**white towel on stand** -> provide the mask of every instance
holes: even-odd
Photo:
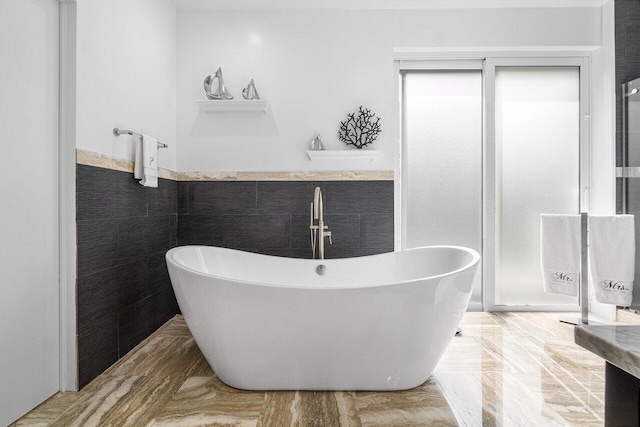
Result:
[[[541,267],[543,278],[543,287],[546,292],[577,296],[579,291],[579,286],[581,251],[580,215],[565,215],[543,214],[540,219]]]
[[[617,215],[613,216],[589,216],[589,254],[590,278],[598,302],[613,304],[620,306],[629,306],[632,301],[633,282],[635,273],[635,227],[633,215]]]
[[[136,160],[134,168],[134,177],[139,178],[136,174],[141,166],[142,167],[142,171],[140,184],[147,187],[158,187],[158,168],[157,164],[158,144],[156,139],[146,134],[142,134],[141,139],[141,153],[142,161],[140,162],[138,158],[138,150],[136,146]]]

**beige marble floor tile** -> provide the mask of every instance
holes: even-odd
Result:
[[[573,344],[573,327],[559,322],[556,313],[493,313],[487,315],[493,317],[500,326],[502,333],[484,330],[480,338],[480,348],[489,352],[493,358],[485,358],[481,369],[468,369],[468,352],[449,352],[455,348],[455,340],[445,354],[435,373],[452,404],[452,408],[464,425],[526,425],[525,418],[529,416],[541,423],[565,425],[597,425],[602,423],[603,405],[602,400],[604,383],[600,374],[604,365],[603,361]],[[503,396],[493,390],[497,387],[513,389],[513,393]],[[511,396],[528,396],[530,401],[520,401]],[[459,370],[449,369],[460,359],[464,359],[458,364]],[[502,369],[497,369],[496,359],[502,361]],[[534,401],[539,401],[539,407],[528,405]],[[469,378],[480,374],[477,382]],[[505,412],[502,407],[508,407],[509,411]]]
[[[163,376],[170,375],[176,372],[183,372],[186,370],[195,368],[196,363],[200,361],[202,355],[193,338],[171,337],[154,336],[150,339],[142,346],[137,348],[119,361],[111,368],[107,372],[108,375],[150,375],[155,374]]]
[[[504,327],[515,337],[518,344],[530,354],[534,362],[532,366],[540,366],[540,375],[535,375],[535,370],[527,377],[529,381],[543,376],[548,381],[557,381],[579,401],[579,408],[575,417],[572,411],[568,411],[568,417],[574,416],[578,421],[578,425],[593,422],[591,415],[597,420],[601,420],[604,409],[604,384],[603,377],[598,374],[603,372],[604,366],[603,360],[579,347],[573,341],[573,326],[558,321],[559,316],[555,313],[512,313]],[[531,323],[540,324],[549,331],[553,338],[544,338],[537,328],[531,328]],[[581,411],[586,408],[590,415],[582,418]],[[502,314],[502,318],[508,317]]]
[[[519,373],[534,373],[539,371],[539,364],[534,356],[524,348],[518,340],[507,334],[496,335],[498,336],[484,335],[481,339],[481,346],[496,359],[501,361],[503,367],[502,372]],[[487,372],[491,369],[485,368],[482,372]]]
[[[156,413],[160,411],[196,367],[202,358],[200,351],[192,338],[154,337],[144,345],[131,352],[105,373],[97,378],[80,392],[81,398],[58,418],[53,425],[103,425],[134,426],[144,425],[151,420]]]
[[[265,404],[259,418],[259,427],[284,426],[293,426],[295,421],[294,414],[292,407],[300,400],[299,396],[299,392],[291,391],[274,391],[266,393]]]
[[[552,356],[548,357],[540,357],[540,362],[547,370],[557,377],[570,388],[575,389],[581,385],[595,393],[604,396],[604,360],[594,361],[590,360],[584,353],[577,351],[568,352],[573,358],[570,362],[563,357],[558,359]],[[547,350],[546,354],[550,353]]]
[[[590,378],[595,373],[599,371],[604,372],[604,368],[603,359],[590,352],[585,352],[583,348],[574,343],[563,341],[557,341],[553,340],[545,343],[542,349],[545,355],[551,360],[561,366],[575,377],[581,380]]]
[[[546,405],[563,419],[567,423],[573,425],[581,425],[586,423],[603,422],[602,417],[603,409],[602,402],[595,399],[588,403],[589,395],[586,390],[573,390],[569,388],[554,375],[545,369],[543,369],[538,376],[530,375],[515,375],[514,380],[527,390],[538,398]]]
[[[522,358],[531,361],[535,361],[536,366],[539,365],[545,366],[550,369],[559,367],[573,377],[579,380],[587,379],[593,376],[594,373],[602,371],[604,367],[603,360],[578,346],[573,341],[573,330],[572,326],[556,322],[562,324],[561,329],[565,332],[569,332],[570,339],[559,339],[555,337],[541,340],[534,332],[530,334],[518,328],[509,330],[508,333],[521,349]],[[523,352],[528,353],[528,358]],[[554,322],[552,326],[557,327]],[[507,326],[503,329],[510,329]]]
[[[452,426],[458,425],[456,418],[449,405],[436,379],[432,377],[422,385],[411,390],[391,392],[356,392],[357,409],[363,426]]]
[[[601,423],[600,419],[559,383],[538,385],[531,382],[524,385],[519,374],[490,372],[485,374],[469,373],[438,373],[436,377],[462,426],[494,425],[515,426],[531,426],[574,425],[579,426],[590,423],[595,424]],[[524,378],[530,378],[527,373]]]
[[[568,390],[572,393],[589,409],[600,418],[604,412],[604,380],[594,375],[582,374],[578,375],[563,366],[550,359],[541,359],[542,369],[541,374],[544,382],[552,382],[552,378],[558,381]],[[603,370],[603,366],[593,369]]]
[[[469,312],[465,314],[460,323],[460,327],[463,328],[464,333],[464,326],[498,326],[495,320],[492,316],[488,316],[486,312]]]
[[[203,355],[195,365],[194,369],[190,373],[190,375],[196,377],[196,376],[201,377],[211,377],[215,375],[211,367]]]
[[[587,426],[602,424],[604,409],[604,361],[573,343],[573,326],[559,322],[556,313],[467,313],[461,323],[464,335],[453,339],[431,379],[414,390],[395,392],[245,392],[226,386],[217,379],[192,338],[182,316],[175,317],[79,393],[57,396],[20,420],[18,425],[88,426],[203,425],[288,426],[401,426],[421,425],[506,426],[554,425]]]
[[[519,335],[514,338],[518,345],[531,356],[531,360],[535,361],[537,365],[543,366],[555,374],[560,375],[564,378],[570,378],[574,381],[587,381],[600,378],[595,375],[604,374],[604,361],[598,357],[578,346],[571,341],[554,339],[544,342],[540,342],[525,335]]]
[[[297,391],[275,391],[267,393],[264,407],[258,421],[258,427],[278,427],[285,426],[308,427],[334,426],[339,427],[361,427],[361,423],[356,405],[356,397],[354,393],[350,392]]]
[[[501,329],[497,328],[475,336],[465,335],[453,339],[436,369],[440,371],[465,372],[495,372],[499,371],[520,372],[526,372],[531,369],[530,357],[517,343],[510,335],[504,333]]]
[[[498,359],[476,342],[471,341],[466,343],[458,343],[449,347],[437,367],[435,371],[464,372],[481,372],[484,370],[497,371],[501,371],[504,365],[502,361]],[[463,353],[466,357],[455,357]]]
[[[490,426],[496,425],[494,416],[490,413],[483,410],[483,387],[478,375],[473,373],[461,372],[437,372],[432,376],[438,383],[452,410],[459,425],[472,427],[485,425]]]
[[[158,329],[154,334],[155,336],[168,337],[184,337],[189,338],[192,336],[184,318],[182,315],[177,315],[171,319]]]
[[[120,405],[122,400],[127,398],[127,396],[133,396],[142,391],[140,386],[145,378],[138,376],[100,376],[93,381],[89,390],[86,389],[81,392],[81,397],[50,425],[53,427],[64,426],[74,427],[89,426],[87,427],[103,425],[106,417],[113,412],[116,407]]]
[[[216,376],[209,377],[189,377],[162,410],[148,425],[153,427],[194,426],[256,426],[260,414],[265,403],[265,393],[239,390],[230,387],[221,382]]]
[[[60,417],[63,412],[80,398],[80,394],[76,392],[58,392],[19,420],[12,424],[11,427],[20,427],[24,426],[37,427],[50,425],[56,418]]]
[[[525,336],[530,340],[541,345],[550,340],[557,339],[567,340],[573,342],[573,325],[565,323],[559,321],[561,314],[553,313],[504,312],[500,313],[492,313],[497,323],[514,336]]]
[[[93,385],[92,393],[87,393],[53,422],[51,426],[130,426],[134,427],[146,425],[161,411],[186,379],[177,374],[166,376],[137,376],[133,375],[113,376],[105,376],[100,382]]]

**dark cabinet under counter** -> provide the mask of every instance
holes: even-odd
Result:
[[[574,342],[606,360],[605,381],[605,426],[640,426],[640,326],[630,325],[582,325],[574,327]]]

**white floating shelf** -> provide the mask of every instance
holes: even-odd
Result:
[[[339,166],[356,166],[369,163],[376,159],[379,155],[379,151],[360,149],[349,149],[345,150],[307,150],[308,156],[313,164],[319,167],[327,167],[331,168]]]
[[[229,111],[260,111],[265,112],[269,101],[263,100],[197,100],[196,102],[200,107],[200,111],[216,111],[220,112]]]

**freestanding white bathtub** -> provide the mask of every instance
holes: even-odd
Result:
[[[416,387],[428,379],[452,338],[467,307],[473,285],[478,276],[480,255],[471,249],[451,246],[426,247],[357,258],[326,260],[289,259],[208,246],[185,246],[171,249],[166,255],[169,272],[178,302],[189,328],[204,355],[218,377],[232,387],[250,390],[401,390]],[[321,264],[326,267],[323,276],[316,271]]]

